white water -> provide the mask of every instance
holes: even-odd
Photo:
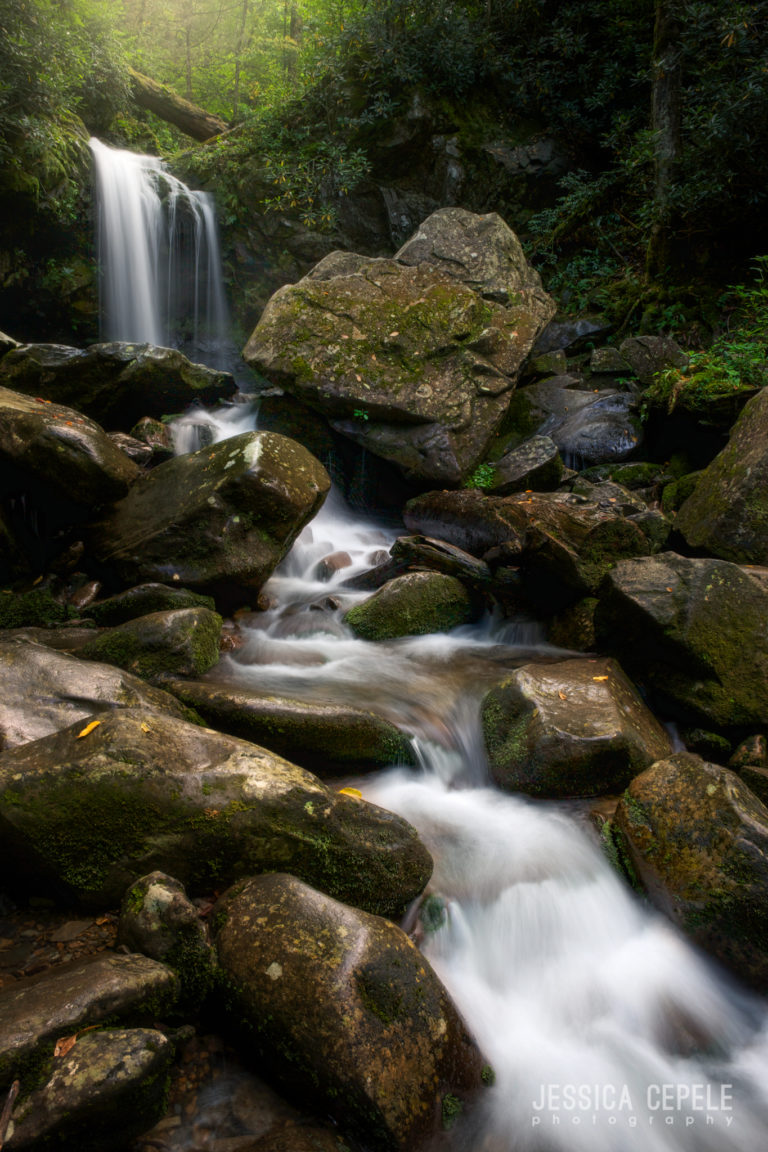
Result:
[[[169,173],[159,159],[109,147],[95,138],[89,141],[94,160],[98,205],[98,259],[101,272],[102,339],[146,343],[173,347],[184,346],[195,357],[213,364],[227,351],[229,320],[221,273],[220,251],[213,202],[207,193],[191,190]]]
[[[521,661],[558,656],[539,642],[535,625],[490,620],[446,634],[374,644],[352,637],[340,618],[347,607],[367,594],[345,591],[341,582],[375,563],[396,531],[355,518],[334,493],[265,588],[274,606],[251,618],[246,645],[223,663],[222,675],[260,691],[316,700],[342,699],[385,715],[415,736],[421,769],[397,769],[355,781],[369,799],[405,816],[418,830],[436,860],[430,890],[446,900],[447,922],[420,943],[454,998],[496,1072],[496,1085],[485,1093],[484,1104],[458,1136],[460,1152],[755,1152],[764,1146],[768,1116],[768,1021],[763,1002],[740,988],[689,945],[664,919],[648,910],[617,877],[575,815],[562,805],[545,805],[501,794],[489,786],[477,706],[485,686]],[[344,550],[352,562],[328,580],[319,579],[315,568],[323,556]]]

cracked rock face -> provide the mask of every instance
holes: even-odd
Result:
[[[331,253],[302,280],[275,293],[244,351],[245,361],[322,414],[336,430],[397,467],[413,484],[454,486],[462,482],[479,462],[507,409],[520,369],[538,336],[555,311],[551,299],[543,292],[537,275],[526,263],[516,237],[496,214],[480,217],[460,209],[446,209],[432,215],[393,259],[371,259],[350,253]]]

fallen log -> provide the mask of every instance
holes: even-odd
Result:
[[[228,126],[225,121],[183,98],[165,86],[131,68],[129,69],[133,99],[139,106],[152,112],[160,118],[174,125],[187,135],[202,142],[227,130]]]

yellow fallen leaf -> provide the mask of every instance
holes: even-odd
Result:
[[[43,575],[40,575],[33,581],[33,585],[31,586],[35,587],[41,583],[43,579]]]
[[[146,723],[142,722],[140,727],[142,732],[149,733],[151,730],[149,726]]]
[[[76,1034],[59,1039],[56,1043],[54,1050],[54,1057],[58,1058],[66,1056],[75,1045],[77,1038],[77,1034]]]
[[[565,692],[559,691],[558,695],[561,700],[566,700],[567,696]]]
[[[360,790],[352,787],[347,787],[339,790],[339,795],[345,795],[350,796],[357,799],[362,799],[362,794]]]
[[[101,724],[101,720],[96,720],[91,722],[82,730],[78,733],[77,738],[79,739],[88,736],[95,728]]]
[[[592,681],[602,682],[610,680],[608,675],[601,675],[599,676],[594,676]]]

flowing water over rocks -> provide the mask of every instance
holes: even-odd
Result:
[[[495,1069],[495,1084],[469,1122],[457,1130],[456,1147],[466,1152],[744,1152],[760,1146],[768,1116],[768,1021],[762,1001],[745,992],[682,939],[668,922],[642,905],[615,874],[572,806],[530,802],[491,788],[479,720],[479,700],[489,685],[522,663],[560,659],[565,653],[542,643],[535,624],[490,619],[445,633],[372,643],[350,636],[342,614],[365,595],[345,588],[351,577],[373,564],[396,536],[393,527],[355,519],[335,492],[264,589],[269,608],[240,618],[246,642],[219,665],[215,679],[297,699],[342,702],[373,710],[411,733],[418,760],[417,769],[400,768],[354,780],[366,798],[404,816],[418,831],[436,861],[427,903],[409,924]],[[322,558],[344,552],[350,562],[328,575]]]

